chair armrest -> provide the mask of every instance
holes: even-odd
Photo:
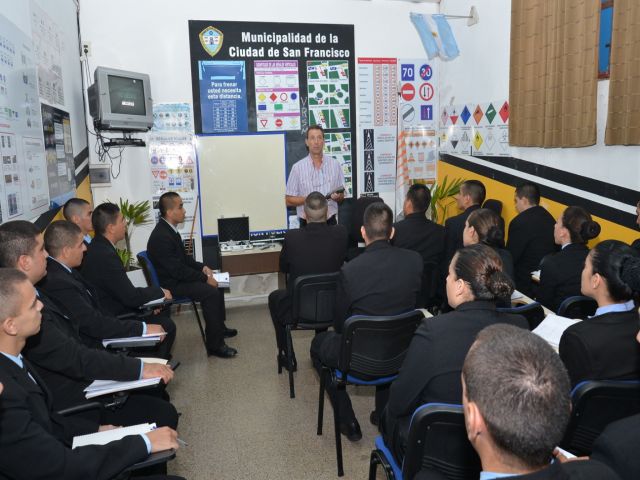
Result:
[[[164,463],[175,458],[176,454],[176,451],[172,449],[163,451],[150,454],[146,459],[140,462],[136,463],[124,471],[132,471],[152,466],[160,463]]]
[[[57,412],[59,415],[66,416],[72,415],[83,412],[88,410],[97,409],[101,409],[105,406],[102,402],[94,401],[95,402],[90,402],[73,406],[60,410]]]

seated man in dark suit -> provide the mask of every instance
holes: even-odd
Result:
[[[21,354],[28,338],[37,334],[40,329],[42,304],[38,299],[33,286],[25,274],[16,269],[0,268],[0,383],[0,390],[3,394],[0,400],[0,474],[1,478],[24,479],[46,478],[71,480],[98,479],[112,479],[125,469],[146,458],[150,453],[178,448],[177,433],[166,426],[143,435],[131,435],[105,445],[80,447],[73,450],[68,447],[74,436],[96,432],[97,428],[87,431],[74,422],[73,417],[62,417],[52,411],[51,393],[37,372]]]
[[[89,234],[93,229],[91,220],[93,211],[90,203],[84,199],[78,198],[72,198],[67,201],[63,207],[62,212],[65,219],[77,225],[81,229],[84,241],[87,246],[91,243],[92,238]]]
[[[186,213],[181,197],[176,192],[166,192],[158,199],[161,218],[151,234],[147,246],[149,258],[155,267],[161,284],[165,288],[170,289],[173,295],[178,297],[185,296],[200,302],[205,322],[205,333],[208,354],[223,358],[232,358],[237,354],[237,350],[227,345],[224,339],[235,336],[238,331],[225,327],[225,309],[223,292],[218,290],[218,285],[210,268],[187,255],[177,226],[184,222]]]
[[[326,220],[328,205],[326,197],[318,192],[312,192],[305,198],[304,211],[308,223],[304,228],[289,230],[286,234],[280,257],[280,271],[288,274],[287,289],[279,289],[272,292],[269,296],[269,307],[276,334],[279,364],[286,368],[287,364],[285,352],[286,348],[285,325],[291,321],[292,296],[291,291],[297,277],[304,275],[337,272],[343,264],[346,255],[347,239],[347,231],[343,225],[328,225]],[[294,355],[294,369],[296,364]]]
[[[51,402],[54,409],[59,410],[87,402],[83,389],[96,379],[126,381],[159,377],[167,384],[173,377],[173,371],[166,365],[144,363],[142,360],[87,347],[81,343],[79,334],[66,314],[43,292],[36,292],[43,305],[41,330],[29,338],[23,352],[51,391]],[[16,268],[26,274],[31,283],[35,285],[46,275],[47,257],[42,234],[33,223],[26,221],[11,221],[0,225],[0,267]],[[87,422],[120,425],[131,425],[148,422],[155,422],[160,426],[177,427],[178,418],[176,410],[170,403],[150,395],[155,389],[130,396],[121,408],[115,409],[92,410],[82,416],[90,417]]]
[[[538,270],[542,259],[547,255],[556,251],[556,247],[554,239],[554,230],[555,220],[549,212],[539,205],[540,199],[540,191],[536,184],[527,181],[515,189],[515,205],[518,215],[509,223],[507,248],[511,253],[514,266],[514,279],[517,290],[533,298],[535,294],[532,283],[531,272]]]
[[[95,207],[92,217],[92,221],[95,237],[87,249],[80,271],[82,275],[95,289],[102,310],[113,315],[119,315],[139,312],[139,307],[152,300],[163,298],[171,301],[172,295],[169,290],[158,287],[135,287],[130,280],[116,251],[115,245],[124,239],[126,228],[125,220],[118,206],[112,203],[104,203]],[[168,353],[175,339],[176,327],[169,315],[169,309],[164,309],[145,319],[148,323],[161,325],[167,333],[167,337],[164,342]]]
[[[426,212],[430,206],[431,196],[429,189],[423,184],[414,184],[408,190],[403,207],[404,219],[394,224],[395,234],[391,242],[394,246],[416,251],[422,256],[425,269],[428,263],[430,268],[436,268],[439,273],[432,278],[439,280],[440,274],[445,269],[443,265],[445,249],[445,229],[441,226],[426,218]],[[438,281],[434,288],[436,293],[443,295],[442,282]],[[421,306],[425,306],[430,301],[435,299],[421,298]],[[432,272],[424,271],[423,282],[429,281],[427,276]],[[430,294],[427,290],[428,285],[423,285],[422,294]]]
[[[509,325],[497,324],[486,328],[479,333],[465,360],[462,374],[464,415],[469,440],[480,457],[483,470],[481,478],[491,479],[501,477],[529,479],[618,479],[617,475],[606,466],[594,461],[572,462],[561,465],[557,462],[551,463],[554,447],[562,440],[569,418],[571,405],[569,379],[559,357],[545,341],[529,331]]]
[[[475,210],[481,208],[486,196],[486,190],[484,185],[478,180],[466,180],[460,186],[460,191],[455,197],[457,208],[463,212],[458,215],[448,218],[445,222],[445,229],[446,233],[445,242],[446,249],[445,262],[445,271],[457,250],[463,247],[463,233],[467,217]]]
[[[418,292],[420,288],[422,271],[422,258],[415,252],[391,246],[389,241],[393,236],[393,213],[387,205],[381,202],[370,204],[365,211],[362,232],[366,245],[365,251],[342,267],[336,297],[336,311],[334,319],[334,331],[319,333],[313,340],[311,346],[311,357],[315,368],[320,372],[322,363],[331,367],[337,367],[340,352],[342,328],[345,320],[354,315],[394,315],[409,311],[415,308]],[[361,432],[347,392],[338,392],[329,385],[327,389],[332,404],[340,401],[340,429],[352,442],[361,439]],[[379,391],[376,400],[376,413],[383,408],[383,392]]]
[[[65,220],[59,220],[50,224],[44,235],[45,247],[50,255],[47,261],[47,275],[37,286],[49,295],[61,309],[70,313],[71,320],[75,323],[85,344],[91,347],[102,348],[102,339],[136,336],[147,334],[163,334],[162,341],[157,354],[165,359],[168,355],[175,335],[167,340],[164,328],[160,325],[138,321],[133,319],[119,319],[103,312],[97,293],[91,284],[75,269],[79,267],[86,249],[80,229],[74,224]]]

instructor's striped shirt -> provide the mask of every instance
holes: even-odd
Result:
[[[320,169],[315,169],[310,154],[294,164],[287,181],[286,190],[286,195],[291,196],[302,196],[306,197],[310,192],[317,191],[326,195],[344,186],[344,177],[341,165],[337,160],[327,155],[323,155],[323,161]],[[327,219],[338,213],[338,203],[332,200],[328,200],[328,208]],[[297,215],[301,218],[305,218],[303,205],[297,207]]]

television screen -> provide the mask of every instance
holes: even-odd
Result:
[[[115,114],[146,115],[144,85],[140,79],[123,77],[114,75],[108,75],[108,84],[111,113]]]

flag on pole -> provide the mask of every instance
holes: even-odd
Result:
[[[445,15],[439,14],[432,15],[422,14],[411,12],[410,18],[418,32],[424,47],[430,60],[438,56],[443,60],[452,60],[457,57],[460,53],[453,33]]]

